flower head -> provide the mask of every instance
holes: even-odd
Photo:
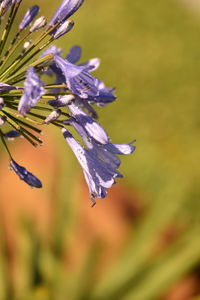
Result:
[[[96,203],[95,198],[105,198],[108,190],[116,182],[116,178],[122,178],[122,174],[118,171],[121,161],[118,156],[131,154],[135,150],[135,146],[131,143],[125,144],[116,144],[112,143],[107,133],[97,120],[98,116],[93,106],[97,105],[104,106],[112,102],[116,99],[113,88],[107,88],[103,81],[90,74],[100,66],[100,58],[92,58],[85,62],[80,63],[82,49],[78,46],[72,47],[66,55],[62,57],[62,50],[53,45],[46,49],[53,41],[68,33],[74,27],[74,22],[67,19],[75,13],[82,4],[84,0],[63,0],[49,23],[43,15],[34,20],[39,13],[39,6],[35,5],[28,9],[18,26],[13,25],[15,16],[22,1],[18,0],[1,0],[0,5],[0,17],[3,24],[5,12],[10,11],[0,42],[0,138],[8,154],[11,168],[22,180],[32,187],[41,188],[42,184],[38,178],[16,162],[11,153],[7,143],[18,137],[23,137],[34,146],[42,145],[42,141],[40,137],[41,130],[38,126],[51,124],[62,130],[63,136],[75,155],[82,168],[84,176],[88,186],[92,205]],[[47,84],[40,78],[44,74],[54,77],[51,84]],[[9,35],[13,28],[17,28],[15,36],[9,45]],[[70,127],[78,133],[78,141],[73,136]],[[37,31],[37,38],[31,35]],[[28,32],[23,35],[23,31]]]

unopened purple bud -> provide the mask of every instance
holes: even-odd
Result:
[[[21,136],[21,133],[19,131],[13,130],[11,130],[9,131],[5,133],[4,132],[4,137],[8,139],[9,140],[14,140],[16,138]]]
[[[46,25],[47,22],[45,17],[43,16],[39,17],[39,18],[35,20],[34,24],[31,26],[30,31],[30,32],[34,32],[37,31]]]
[[[10,166],[15,172],[19,177],[19,178],[25,182],[30,186],[32,187],[41,188],[42,186],[42,184],[40,180],[34,175],[28,171],[23,167],[19,165],[13,160],[10,161]]]
[[[66,21],[62,24],[61,24],[53,35],[54,40],[57,39],[68,32],[73,28],[74,24],[75,23],[71,20],[68,20]]]
[[[33,20],[37,15],[39,11],[39,6],[35,5],[31,7],[30,7],[24,16],[24,17],[21,22],[19,26],[19,29],[22,30],[26,28]]]
[[[56,24],[60,22],[60,23],[64,21],[68,18],[73,14],[75,13],[78,8],[82,5],[83,1],[84,0],[64,0],[58,8],[57,10],[50,21],[48,25],[50,26],[54,26]]]

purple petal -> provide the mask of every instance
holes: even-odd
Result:
[[[132,145],[131,144],[136,141],[134,141],[128,144],[112,144],[110,143],[105,145],[105,148],[110,152],[114,154],[121,155],[126,155],[130,154],[134,151],[136,147]]]
[[[105,144],[109,142],[109,138],[107,134],[103,128],[95,121],[83,111],[76,105],[73,103],[69,105],[68,106],[73,115],[85,129],[90,137],[91,137],[97,141],[102,144]]]
[[[80,66],[84,66],[85,67],[85,71],[86,70],[89,72],[95,71],[99,66],[100,64],[100,59],[98,58],[93,58],[86,62],[78,65]]]
[[[75,46],[71,48],[68,53],[66,57],[66,58],[69,62],[73,64],[77,62],[80,59],[81,55],[81,48],[79,46]]]
[[[64,75],[69,89],[75,94],[82,98],[86,98],[98,96],[99,92],[98,88],[97,87],[98,79],[92,76],[86,71],[84,67],[78,66],[77,66],[58,56],[55,56],[55,61],[58,67],[60,68]]]
[[[86,101],[78,97],[76,97],[75,103],[77,103],[79,107],[83,108],[83,109],[87,110],[89,116],[90,116],[94,119],[98,119],[98,115],[97,113],[93,108],[88,102],[89,101]]]

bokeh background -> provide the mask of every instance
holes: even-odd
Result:
[[[133,155],[122,158],[121,172],[126,177],[110,190],[107,199],[99,199],[95,208],[90,207],[88,192],[79,165],[68,148],[60,132],[49,126],[44,131],[44,146],[36,149],[21,139],[9,145],[17,161],[24,165],[41,179],[44,186],[42,190],[31,189],[18,179],[16,175],[7,168],[8,164],[6,154],[1,150],[0,191],[0,300],[69,300],[200,300],[200,155],[199,117],[200,81],[200,0],[100,0],[85,0],[85,3],[73,18],[76,26],[69,34],[58,41],[57,45],[63,49],[64,54],[74,45],[81,45],[83,52],[82,61],[99,56],[102,60],[101,66],[95,75],[103,80],[107,86],[116,87],[118,100],[106,107],[98,109],[100,121],[115,143],[124,143],[136,139],[137,149]],[[61,1],[36,0],[23,1],[21,17],[30,5],[38,3],[41,7],[41,15],[51,16]]]

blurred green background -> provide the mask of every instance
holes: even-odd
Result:
[[[0,201],[1,205],[0,290],[0,300],[14,299],[21,300],[115,300],[195,300],[200,299],[200,169],[199,103],[200,95],[200,13],[193,7],[194,11],[183,1],[179,0],[100,0],[86,1],[73,18],[76,27],[68,34],[56,42],[62,48],[64,54],[74,45],[81,45],[83,52],[82,61],[99,56],[102,60],[101,66],[95,75],[101,79],[110,87],[116,87],[117,101],[104,108],[98,108],[100,121],[115,143],[124,143],[136,139],[137,149],[133,155],[122,158],[121,172],[126,176],[109,193],[108,199],[98,200],[96,208],[90,209],[87,188],[82,178],[78,164],[59,133],[50,129],[44,132],[49,136],[45,141],[44,149],[33,150],[22,141],[12,146],[12,150],[27,167],[32,164],[45,183],[43,191],[31,191],[6,170],[6,159],[2,153],[3,166],[0,173],[2,193]],[[41,15],[51,16],[61,1],[30,1],[23,1],[21,16],[31,4],[41,4]],[[11,181],[13,188],[9,193]],[[15,209],[20,211],[16,216]]]

